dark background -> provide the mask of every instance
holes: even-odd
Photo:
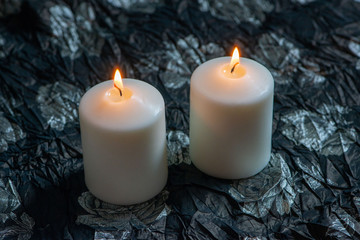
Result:
[[[288,1],[256,0],[252,1],[180,0],[175,1],[157,0],[146,1],[140,0],[38,1],[0,0],[0,239],[234,239],[251,238],[292,239],[360,239],[360,9],[360,0],[327,1],[296,0]],[[154,85],[162,94],[166,103],[169,178],[166,190],[150,202],[130,207],[112,206],[98,200],[88,193],[84,181],[81,144],[78,116],[78,106],[81,96],[91,87],[100,82],[111,78],[115,66],[120,67],[123,76],[140,79]],[[239,46],[243,56],[257,60],[268,68],[274,76],[275,86],[272,158],[268,167],[252,178],[234,181],[216,179],[205,175],[189,163],[189,84],[191,73],[198,65],[212,58],[229,55],[235,45]]]

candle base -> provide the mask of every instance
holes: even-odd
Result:
[[[225,168],[222,166],[218,166],[215,168],[206,164],[206,161],[195,161],[190,157],[194,166],[207,175],[221,179],[226,179],[230,180],[243,179],[248,178],[254,176],[262,171],[268,164],[270,160],[270,154],[266,161],[261,161],[261,164],[251,169],[245,170],[247,171],[236,169],[231,167],[227,168]]]
[[[155,186],[150,187],[146,186],[147,187],[142,186],[138,188],[128,189],[127,193],[119,192],[113,189],[104,189],[104,187],[100,188],[96,186],[93,186],[93,183],[85,177],[85,184],[90,192],[97,198],[105,202],[116,205],[128,206],[145,202],[155,197],[165,188],[167,182],[168,174],[166,171],[165,176],[159,176],[159,183]],[[142,194],[145,190],[147,193]]]

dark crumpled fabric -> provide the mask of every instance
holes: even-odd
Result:
[[[82,1],[48,0],[42,1],[2,0],[0,7],[0,239],[265,239],[352,239],[360,239],[360,0],[281,0],[277,1],[263,0],[246,1],[240,0],[150,0],[96,0]],[[169,179],[165,190],[155,198],[143,204],[126,207],[103,203],[88,192],[84,183],[81,143],[78,116],[78,106],[81,96],[92,86],[110,78],[115,66],[119,66],[124,76],[141,79],[155,86],[163,94],[166,104]],[[192,165],[189,158],[189,85],[191,73],[200,64],[210,59],[230,54],[234,45],[240,46],[243,56],[254,59],[268,67],[275,79],[275,88],[272,154],[270,164],[259,174],[251,178],[233,181],[216,179],[203,174]]]

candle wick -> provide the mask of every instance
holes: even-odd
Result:
[[[114,87],[119,90],[119,93],[121,97],[123,94],[121,89],[114,84]]]
[[[233,66],[231,70],[231,72],[232,74],[237,64],[239,64],[239,62],[236,62]]]

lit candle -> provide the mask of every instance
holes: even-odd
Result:
[[[79,108],[80,122],[84,164],[85,180],[87,187],[95,196],[104,201],[115,204],[126,205],[144,202],[159,193],[165,185],[167,180],[166,133],[164,102],[162,95],[152,86],[142,81],[131,79],[121,79],[120,72],[116,71],[114,80],[105,81],[93,87],[82,97]]]
[[[232,57],[223,57],[211,60],[199,66],[192,74],[190,92],[190,157],[195,166],[209,175],[221,178],[230,179],[246,178],[256,174],[266,166],[270,159],[272,126],[274,81],[269,71],[262,65],[252,60],[239,57],[239,51],[235,49]]]

